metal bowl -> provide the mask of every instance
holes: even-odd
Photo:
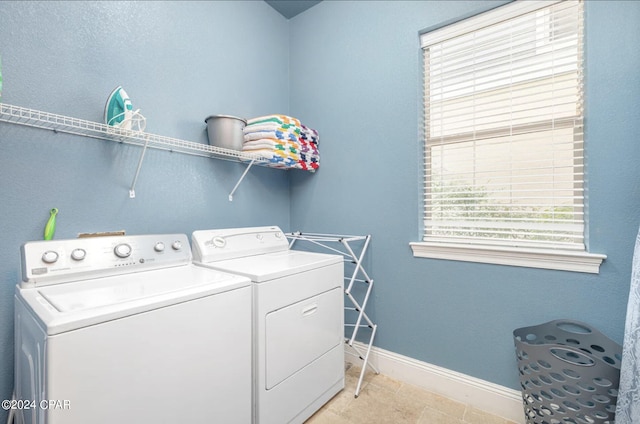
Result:
[[[241,151],[243,143],[243,130],[247,123],[246,119],[228,115],[211,115],[204,120],[207,126],[209,144],[213,146],[229,149]]]

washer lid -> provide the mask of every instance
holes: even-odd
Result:
[[[88,326],[187,301],[221,293],[250,285],[249,278],[199,267],[190,264],[185,266],[81,281],[38,288],[16,289],[16,297],[26,303],[42,322],[48,334],[52,335]]]
[[[213,262],[201,264],[204,266],[248,277],[254,282],[260,283],[278,278],[303,272],[338,263],[342,264],[343,258],[339,255],[335,255],[302,251],[288,250],[289,251],[278,252]]]

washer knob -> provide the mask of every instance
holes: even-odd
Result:
[[[157,242],[154,247],[154,249],[156,252],[160,252],[164,251],[165,247],[164,243],[162,242]]]
[[[77,248],[79,249],[74,249],[71,254],[71,257],[73,260],[80,261],[86,258],[86,251],[83,249]]]
[[[126,258],[130,256],[132,252],[132,250],[131,246],[125,243],[121,243],[123,244],[118,244],[114,249],[114,254],[119,257],[122,258]]]
[[[57,252],[53,251],[46,251],[42,256],[42,258],[43,262],[51,264],[51,263],[55,263],[58,259],[59,256]]]
[[[178,240],[177,240],[172,243],[172,248],[177,251],[181,250],[182,248],[182,243]]]

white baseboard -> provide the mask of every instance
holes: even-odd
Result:
[[[521,392],[457,372],[382,349],[373,346],[369,358],[372,365],[378,369],[380,373],[392,378],[444,396],[453,400],[470,405],[476,408],[517,423],[525,423]],[[354,357],[352,363],[357,365],[363,362],[357,358],[353,349],[345,344],[345,351],[347,358]],[[366,352],[367,345],[354,341],[354,347],[361,351]]]

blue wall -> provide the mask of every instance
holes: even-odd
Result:
[[[485,1],[392,1],[324,1],[291,21],[291,51],[297,54],[291,64],[291,110],[304,121],[309,121],[320,130],[323,163],[317,175],[291,174],[291,228],[315,232],[373,234],[369,268],[376,284],[370,310],[379,327],[375,344],[382,348],[519,390],[512,334],[513,329],[558,318],[582,319],[621,343],[628,292],[633,245],[640,221],[640,99],[639,2],[586,1],[586,140],[588,147],[589,242],[591,251],[608,255],[599,275],[414,258],[408,243],[420,239],[421,190],[420,117],[421,89],[419,31],[504,3]]]
[[[205,118],[212,114],[228,114],[246,117],[288,112],[288,22],[264,2],[6,2],[0,2],[0,54],[2,58],[3,102],[10,104],[101,122],[105,102],[111,90],[121,83],[146,118],[148,132],[199,142],[207,143]],[[189,234],[196,229],[231,226],[272,225],[289,226],[289,184],[287,171],[253,167],[230,203],[227,196],[246,167],[241,164],[149,149],[136,186],[136,199],[129,199],[128,190],[134,176],[141,149],[137,147],[0,123],[0,343],[0,399],[10,399],[13,375],[13,290],[20,277],[19,245],[29,240],[40,239],[51,207],[59,208],[56,238],[75,238],[78,233],[126,229],[128,234],[180,232]]]
[[[376,284],[369,311],[380,326],[376,346],[503,385],[518,389],[511,330],[560,317],[586,321],[621,342],[633,244],[640,220],[640,145],[636,139],[640,133],[638,70],[640,66],[639,2],[586,2],[587,128],[591,251],[609,255],[597,275],[413,258],[408,243],[419,240],[421,175],[419,123],[421,97],[419,31],[496,6],[504,2],[478,1],[325,1],[287,22],[264,2],[0,2],[0,51],[4,84],[2,102],[101,122],[106,96],[121,83],[148,120],[149,132],[206,143],[204,117],[218,113],[248,116],[287,112],[320,131],[321,169],[315,174],[252,168],[231,204],[226,197],[243,171],[244,165],[153,150],[147,152],[133,200],[127,196],[140,152],[139,148],[0,123],[0,323],[0,399],[9,398],[12,386],[13,288],[19,277],[19,246],[27,240],[40,239],[50,208],[59,207],[57,239],[75,237],[77,233],[125,229],[129,233],[184,232],[200,228],[275,224],[290,230],[374,235],[367,264]]]

